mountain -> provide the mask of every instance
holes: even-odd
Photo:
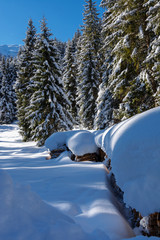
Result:
[[[18,53],[20,45],[0,45],[0,54],[6,56],[16,57]]]

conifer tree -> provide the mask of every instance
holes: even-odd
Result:
[[[78,67],[76,57],[77,50],[77,46],[78,40],[80,36],[80,32],[78,31],[77,31],[74,36],[71,42],[70,39],[67,44],[64,60],[64,65],[63,78],[64,86],[70,102],[71,102],[71,107],[70,111],[75,121],[78,120],[78,115],[77,111],[78,111],[76,100],[77,96],[77,75]]]
[[[78,43],[81,36],[81,33],[79,29],[75,32],[75,33],[72,40],[73,50],[75,54],[76,55],[78,48]]]
[[[32,78],[32,87],[34,91],[31,97],[30,105],[28,108],[28,114],[27,118],[31,123],[30,127],[32,136],[32,140],[38,141],[38,145],[42,145],[47,137],[51,135],[52,133],[57,131],[68,130],[72,128],[72,118],[68,111],[69,102],[64,92],[61,77],[60,58],[58,50],[55,45],[55,41],[50,38],[52,34],[51,35],[50,31],[47,26],[45,18],[43,18],[41,22],[41,32],[38,37],[35,45],[34,60],[34,64],[35,70],[34,75]]]
[[[36,38],[36,30],[31,19],[30,19],[28,23],[28,29],[27,27],[26,37],[24,41],[24,46],[19,50],[18,61],[17,60],[18,73],[17,80],[15,84],[15,88],[17,99],[17,106],[18,110],[17,115],[19,122],[20,130],[23,137],[23,140],[26,141],[30,139],[31,138],[31,134],[30,127],[29,129],[30,123],[28,119],[27,121],[26,115],[28,111],[28,107],[30,104],[30,100],[33,89],[31,89],[31,77],[32,79],[34,73],[33,58],[34,47]]]
[[[158,0],[149,1],[147,0],[145,2],[145,6],[148,7],[147,16],[147,29],[150,33],[150,44],[148,54],[145,62],[147,66],[147,70],[148,78],[150,81],[151,82],[154,94],[155,102],[155,106],[160,106],[160,4]]]
[[[0,104],[0,122],[1,124],[8,123],[8,124],[13,122],[15,119],[15,102],[13,86],[13,81],[10,69],[10,62],[9,58],[7,59],[4,58],[6,57],[3,57],[1,65],[1,75],[2,73],[1,82],[0,97],[1,95]]]
[[[10,82],[12,94],[11,101],[12,99],[13,113],[13,120],[16,120],[17,118],[17,109],[16,102],[17,100],[15,90],[15,84],[17,77],[17,58],[12,58],[12,57],[8,59],[9,61],[9,66]]]
[[[82,35],[80,45],[80,52],[78,62],[79,63],[78,70],[78,99],[77,97],[79,108],[79,114],[81,122],[83,126],[90,129],[93,128],[95,115],[96,111],[96,101],[98,93],[98,86],[100,82],[100,77],[99,58],[98,53],[99,55],[100,41],[100,28],[98,15],[95,2],[91,0],[85,0],[85,5],[83,22]]]
[[[113,62],[114,56],[112,52],[121,35],[123,34],[119,27],[118,26],[121,21],[122,16],[121,13],[121,7],[120,3],[115,0],[109,1],[111,0],[102,0],[101,2],[101,6],[102,8],[103,6],[104,10],[102,21],[102,29],[101,33],[102,43],[103,43],[101,49],[100,48],[102,63],[101,67],[102,77],[102,82],[99,86],[99,91],[97,100],[96,105],[97,103],[97,108],[94,126],[95,129],[102,129],[107,127],[111,125],[114,123],[112,117],[113,113],[113,109],[114,109],[116,105],[114,102],[112,87],[112,80],[109,81],[109,76],[111,75],[113,67]]]
[[[147,9],[144,5],[144,1],[137,0],[131,3],[129,1],[129,7],[126,12],[126,19],[128,22],[125,28],[126,35],[128,39],[127,41],[130,48],[127,47],[125,50],[125,56],[130,54],[131,59],[130,63],[130,67],[129,80],[125,90],[125,96],[122,101],[122,104],[120,104],[119,113],[120,117],[124,116],[126,118],[131,116],[137,113],[142,112],[151,108],[154,107],[154,101],[153,97],[154,91],[152,82],[148,80],[146,73],[146,66],[143,61],[146,59],[149,43],[150,45],[150,38],[149,33],[146,29],[146,15]],[[122,114],[123,111],[123,116]]]
[[[65,54],[66,45],[66,42],[62,42],[56,38],[54,38],[56,48],[57,48],[60,54],[61,60],[63,63],[63,59]]]
[[[153,99],[153,90],[151,85],[147,83],[146,79],[143,78],[145,69],[144,61],[147,55],[149,40],[149,34],[146,30],[146,12],[147,10],[144,5],[144,1],[138,0],[132,1],[128,0],[127,2],[122,0],[119,1],[103,0],[102,5],[108,8],[105,14],[105,20],[103,24],[103,31],[105,35],[105,43],[110,52],[110,57],[111,61],[109,65],[109,70],[107,66],[106,70],[109,74],[107,79],[108,83],[107,85],[110,93],[112,94],[112,104],[113,108],[112,121],[116,122],[153,107],[154,102]],[[108,52],[105,57],[107,61],[108,56]]]

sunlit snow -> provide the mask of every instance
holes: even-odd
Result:
[[[26,240],[30,239],[37,240],[61,240],[66,239],[75,240],[116,240],[134,236],[133,231],[125,220],[115,206],[116,201],[108,188],[106,171],[103,164],[87,162],[83,163],[76,163],[71,161],[66,151],[58,158],[47,161],[45,158],[48,153],[45,147],[38,148],[35,143],[31,142],[26,143],[22,143],[16,124],[0,126],[0,160],[1,166],[0,177],[1,181],[0,194],[0,204],[1,218],[0,239],[10,240],[17,239]]]

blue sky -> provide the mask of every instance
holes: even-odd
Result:
[[[22,40],[24,40],[29,18],[33,18],[32,19],[39,33],[39,22],[44,15],[48,21],[48,26],[51,30],[53,34],[53,37],[55,37],[62,41],[66,41],[70,38],[72,38],[75,32],[79,27],[82,23],[83,15],[82,17],[84,2],[84,0],[0,0],[0,10],[1,8],[0,15],[0,45],[7,44],[23,44]],[[102,10],[98,7],[101,1],[102,0],[96,0],[98,10],[100,11]]]

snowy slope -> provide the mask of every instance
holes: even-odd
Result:
[[[18,45],[0,45],[0,54],[6,56],[16,57],[18,53],[19,49],[20,46]]]
[[[46,147],[39,148],[32,142],[22,143],[16,124],[0,126],[0,164],[1,168],[0,175],[0,210],[1,214],[0,223],[0,239],[10,240],[17,239],[26,240],[30,239],[37,240],[78,240],[116,240],[134,236],[132,231],[128,224],[121,215],[115,206],[115,200],[108,187],[106,180],[106,172],[102,164],[94,163],[78,163],[72,162],[66,152],[62,154],[59,158],[48,161],[44,159],[47,155]]]

